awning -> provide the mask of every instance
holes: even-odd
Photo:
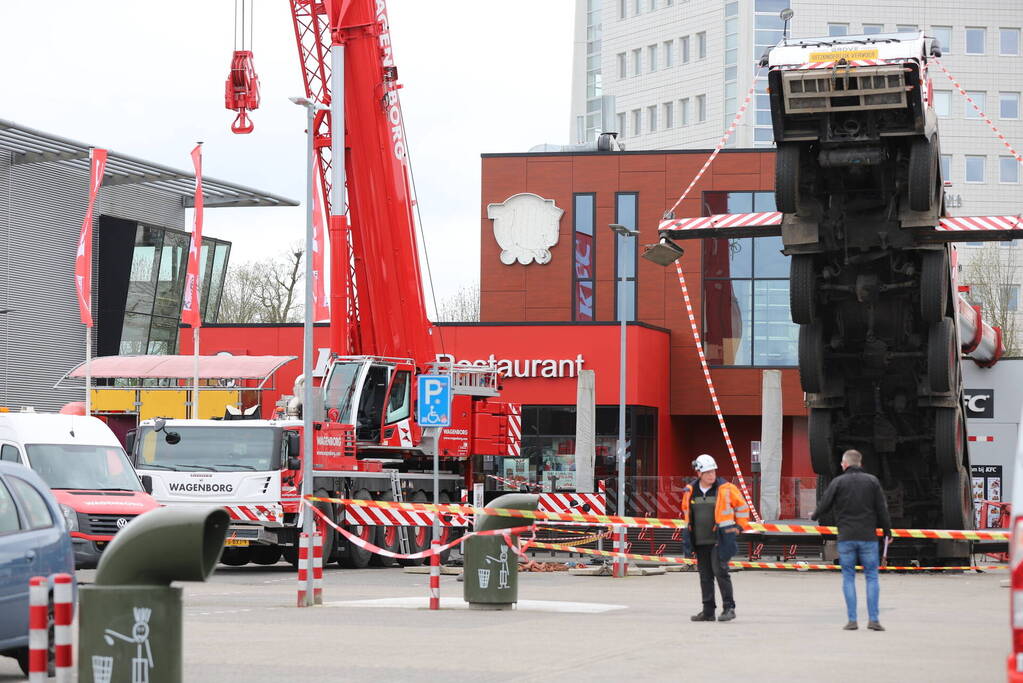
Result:
[[[12,166],[31,164],[54,164],[88,174],[90,145],[26,127],[16,123],[0,119],[0,149],[12,152]],[[179,196],[184,207],[191,207],[194,203],[194,174],[109,150],[102,188],[131,183]],[[295,200],[236,184],[203,176],[204,207],[208,208],[223,207],[279,206],[298,206]]]
[[[194,378],[194,355],[125,355],[121,356],[101,356],[91,360],[91,374],[93,378],[114,379],[159,379],[190,380]],[[227,379],[242,380],[265,380],[283,365],[297,358],[296,356],[250,356],[215,355],[211,356],[199,356],[199,380]],[[62,379],[85,379],[84,362],[66,374]]]

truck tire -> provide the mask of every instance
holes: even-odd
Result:
[[[960,408],[936,408],[935,419],[935,453],[938,470],[943,476],[957,472],[963,463],[963,448],[965,437],[965,427]]]
[[[946,316],[947,310],[950,274],[947,251],[943,248],[939,250],[930,250],[922,252],[921,261],[920,290],[920,312],[924,323],[933,323],[941,320]]]
[[[942,518],[943,528],[954,530],[973,529],[973,505],[970,479],[966,474],[964,469],[960,468],[955,473],[942,473]]]
[[[316,531],[323,536],[323,546],[322,550],[323,566],[326,567],[337,559],[337,550],[336,533],[329,525],[318,516],[314,516],[314,524]],[[335,523],[339,521],[338,511],[332,503],[316,502],[315,507]],[[315,497],[327,498],[332,496],[325,489],[319,489],[314,493]]]
[[[406,526],[408,534],[411,553],[416,553],[424,551],[428,549],[430,544],[430,528],[426,526]],[[409,502],[422,503],[428,503],[429,501],[424,491],[418,490],[409,497]],[[407,560],[400,560],[398,561],[401,566],[419,566],[424,564],[424,558]]]
[[[249,548],[243,547],[234,547],[230,548],[225,548],[221,556],[220,562],[225,565],[236,567],[244,566],[250,562],[251,558],[251,553]]]
[[[939,393],[947,393],[952,391],[955,384],[957,365],[957,353],[954,323],[951,318],[944,318],[938,322],[931,325],[928,337],[927,366],[928,384],[932,392]]]
[[[813,470],[816,474],[830,477],[835,475],[834,439],[832,428],[832,411],[827,409],[812,408],[809,412],[808,419],[808,438],[811,462]]]
[[[369,566],[373,553],[368,549],[361,547],[346,539],[344,548],[338,555],[338,561],[341,566],[354,569],[363,569]],[[371,543],[375,540],[375,526],[363,525],[359,526],[353,525],[346,527],[349,532],[357,536],[364,541]],[[372,496],[367,489],[358,489],[352,493],[352,498],[356,500],[372,500]]]
[[[930,211],[937,196],[936,192],[938,167],[937,144],[925,139],[916,139],[911,143],[908,170],[907,186],[910,208],[915,211]]]
[[[258,545],[251,548],[251,561],[257,565],[266,566],[271,566],[277,564],[281,558],[282,554],[282,550],[280,546],[276,545]]]
[[[379,526],[375,527],[374,544],[382,548],[391,552],[400,553],[400,543],[398,531],[399,526]],[[388,568],[396,566],[398,560],[374,553],[370,560],[370,565]],[[378,499],[382,501],[393,501],[394,497],[390,491],[386,491],[380,495]]]
[[[801,151],[800,145],[793,143],[778,143],[776,157],[776,210],[783,213],[792,214],[797,212],[799,201],[799,190]]]
[[[824,329],[821,321],[816,321],[810,324],[800,325],[798,344],[798,362],[801,385],[805,393],[820,393],[824,386]]]
[[[793,322],[797,324],[810,324],[816,320],[816,264],[813,256],[808,254],[797,254],[792,256],[790,266],[790,311]]]
[[[459,527],[441,526],[440,545],[444,545],[453,541],[464,534],[464,529]],[[452,501],[452,495],[445,491],[440,491],[440,504],[450,504]],[[447,563],[453,549],[447,549],[441,553],[440,558],[441,564]]]

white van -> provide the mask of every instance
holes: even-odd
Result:
[[[18,462],[32,468],[54,492],[70,533],[77,567],[96,566],[103,549],[118,531],[139,515],[160,506],[146,491],[117,438],[105,423],[93,416],[30,413],[0,413],[0,460]]]

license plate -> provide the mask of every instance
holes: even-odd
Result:
[[[225,540],[225,546],[237,546],[242,547],[249,546],[250,543],[249,540],[243,539],[229,538]]]

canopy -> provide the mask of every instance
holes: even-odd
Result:
[[[178,379],[185,380],[194,379],[194,355],[123,355],[95,357],[91,362],[91,377],[98,378]],[[215,355],[211,356],[199,356],[199,379],[258,379],[264,381],[280,367],[298,357],[294,356],[250,356]],[[65,375],[65,379],[85,379],[84,362]]]

